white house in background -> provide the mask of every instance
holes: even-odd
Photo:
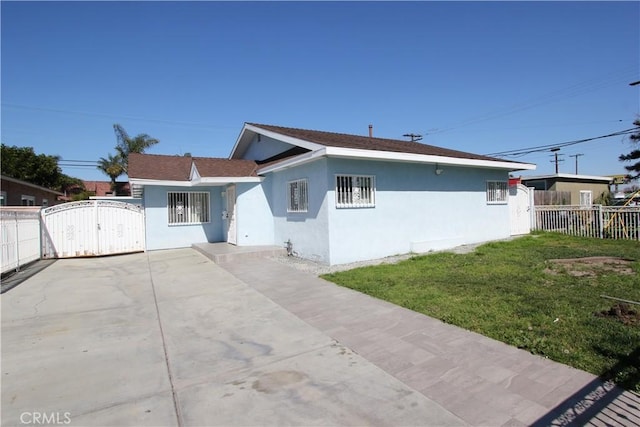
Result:
[[[254,245],[283,245],[288,241],[299,256],[332,265],[413,252],[419,253],[508,237],[510,233],[509,192],[509,172],[535,169],[535,165],[509,161],[412,142],[248,123],[243,127],[228,159],[131,154],[129,160],[129,178],[133,194],[141,196],[146,216],[146,244],[148,250],[183,247],[202,242],[228,242],[239,246]]]

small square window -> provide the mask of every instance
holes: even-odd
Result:
[[[508,190],[508,181],[487,181],[486,186],[486,199],[488,204],[507,204],[509,191]]]
[[[375,180],[374,176],[351,175],[336,175],[336,208],[362,208],[375,207]]]

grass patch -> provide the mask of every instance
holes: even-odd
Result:
[[[621,322],[613,316],[595,315],[611,311],[616,302],[601,298],[601,294],[640,302],[640,244],[635,241],[589,239],[550,233],[538,233],[510,241],[489,243],[479,247],[473,253],[462,255],[444,252],[414,257],[396,264],[366,267],[321,276],[333,282],[504,342],[616,382],[626,388],[640,393],[640,327],[638,323]],[[573,264],[565,260],[585,257],[613,257],[619,259],[609,263],[601,259],[588,263],[577,261]],[[640,311],[640,306],[631,305],[630,309]]]

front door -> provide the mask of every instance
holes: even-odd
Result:
[[[226,191],[227,199],[227,242],[231,244],[237,244],[236,219],[236,190],[235,185],[228,186]]]

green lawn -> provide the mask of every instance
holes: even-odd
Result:
[[[640,243],[636,241],[621,241],[580,238],[551,233],[541,233],[508,241],[485,244],[472,253],[463,255],[444,252],[414,257],[398,264],[367,267],[326,275],[325,279],[479,333],[568,365],[608,378],[631,390],[640,391],[640,324],[625,324],[613,318],[595,316],[598,312],[611,309],[616,302],[599,297],[603,294],[634,301],[640,301]],[[610,256],[632,260],[622,271],[608,266],[558,265],[548,260],[589,257]],[[630,305],[631,310],[640,311],[640,306]]]

